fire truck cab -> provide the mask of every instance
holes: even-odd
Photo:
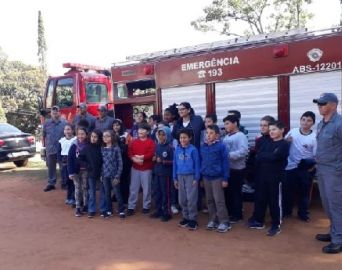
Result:
[[[74,63],[65,63],[62,67],[70,69],[62,76],[49,77],[43,99],[41,113],[44,117],[48,116],[51,109],[55,105],[59,106],[62,117],[71,122],[76,114],[77,110],[77,106],[81,103],[86,103],[87,105],[88,112],[96,116],[97,114],[97,109],[99,105],[106,105],[109,109],[113,109],[113,97],[110,74],[105,68]]]

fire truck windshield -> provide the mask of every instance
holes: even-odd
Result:
[[[56,106],[57,104],[60,108],[64,108],[71,107],[73,104],[73,88],[74,82],[72,78],[65,78],[58,80],[56,88]]]
[[[108,101],[108,94],[107,87],[105,84],[97,83],[87,83],[86,86],[86,97],[87,103],[107,103]]]

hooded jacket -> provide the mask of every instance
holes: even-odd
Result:
[[[155,174],[161,176],[170,176],[170,178],[172,174],[173,154],[172,139],[171,135],[171,131],[169,127],[161,127],[156,133],[156,137],[158,141],[156,148],[155,156],[160,158],[163,162],[155,162],[154,171]],[[166,135],[166,142],[162,144],[159,140],[158,135],[159,131],[163,131]]]
[[[223,181],[228,181],[229,173],[229,162],[227,150],[226,146],[218,140],[211,144],[204,143],[201,147],[201,172],[204,177],[209,180],[213,179],[222,178]]]
[[[96,179],[100,178],[101,174],[101,170],[103,161],[102,162],[101,146],[99,145],[94,144],[90,143],[90,144],[86,145],[84,149],[81,151],[80,158],[86,165],[88,176],[89,177]]]
[[[199,154],[197,148],[191,144],[190,144],[185,148],[180,145],[178,145],[175,151],[174,157],[173,170],[173,177],[174,181],[178,181],[177,177],[178,177],[179,174],[193,174],[195,180],[199,181],[200,177],[200,163]]]

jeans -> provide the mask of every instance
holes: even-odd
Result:
[[[57,181],[57,154],[50,154],[46,156],[46,164],[48,168],[48,185],[52,185],[55,186]],[[59,166],[60,168],[62,167],[60,166]]]
[[[96,212],[96,187],[97,179],[92,177],[88,177],[88,192],[89,196],[88,203],[88,211],[89,213],[93,212]]]
[[[73,182],[69,177],[68,171],[67,168],[67,164],[62,164],[61,166],[61,170],[62,184],[65,184],[67,187],[67,194],[66,199],[69,200],[75,200],[75,186]]]
[[[75,194],[76,208],[81,208],[82,206],[86,207],[88,203],[88,195],[87,176],[87,171],[81,169],[74,182],[75,186]]]
[[[67,181],[69,180],[69,176],[67,168],[67,164],[65,163],[61,163],[61,184],[64,185],[62,186],[67,185]]]
[[[114,193],[118,203],[118,209],[120,213],[125,211],[125,207],[121,193],[119,184],[112,186],[112,180],[111,178],[103,177],[101,185],[100,198],[100,211],[103,212],[109,212],[113,213],[112,201],[111,199],[112,189]]]

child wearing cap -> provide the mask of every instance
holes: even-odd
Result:
[[[156,135],[158,142],[153,160],[155,161],[154,171],[154,180],[152,186],[154,201],[155,199],[156,211],[150,216],[153,218],[161,218],[161,220],[165,222],[171,219],[171,201],[170,196],[172,171],[173,157],[173,153],[171,132],[170,128],[166,127],[162,127],[157,130]]]

